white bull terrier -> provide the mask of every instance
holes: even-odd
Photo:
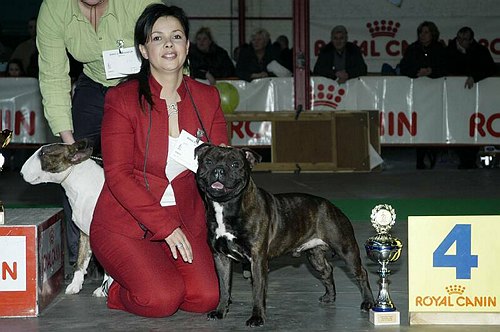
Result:
[[[90,158],[93,149],[87,146],[87,141],[80,141],[72,144],[58,143],[45,145],[39,148],[22,166],[21,173],[25,181],[33,185],[43,183],[58,183],[63,187],[72,208],[72,219],[80,230],[80,238],[79,251],[76,270],[72,280],[65,290],[65,294],[78,294],[82,288],[88,265],[92,255],[89,239],[89,232],[94,210],[104,183],[104,173],[103,168]],[[106,273],[102,285],[93,292],[93,296],[100,297],[107,297],[107,289],[112,280]]]

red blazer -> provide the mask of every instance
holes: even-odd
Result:
[[[146,227],[152,234],[151,240],[164,240],[175,228],[180,227],[196,236],[206,231],[205,208],[195,181],[195,174],[188,169],[177,176],[172,182],[177,204],[175,207],[161,207],[160,200],[169,182],[165,174],[168,146],[168,115],[165,101],[159,98],[161,86],[151,75],[149,80],[154,104],[151,113],[152,120],[150,129],[149,111],[142,113],[138,101],[138,82],[134,80],[123,83],[109,90],[106,95],[102,125],[102,151],[104,163],[105,183],[96,206],[91,226],[98,225],[107,229],[134,238],[142,238],[145,233],[140,224]],[[199,112],[203,124],[212,143],[216,145],[223,143],[228,144],[226,124],[220,104],[219,94],[216,88],[196,81],[188,77],[184,77]],[[178,104],[179,130],[183,129],[195,136],[198,129],[202,128],[185,85],[181,84],[177,91],[182,99]],[[146,140],[149,135],[149,148],[146,156]],[[145,176],[149,184],[149,191],[146,187]],[[208,141],[205,135],[201,140]],[[146,172],[143,171],[146,159]]]

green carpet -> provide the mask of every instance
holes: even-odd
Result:
[[[371,210],[378,204],[389,204],[395,209],[396,215],[396,221],[407,221],[408,216],[433,216],[456,215],[500,215],[500,199],[385,199],[387,200],[375,199],[371,200],[365,199],[338,199],[331,201],[336,205],[354,222],[363,222],[370,221]],[[6,208],[26,208],[61,207],[56,205],[16,204],[8,205],[7,203]]]
[[[358,221],[363,222],[370,220],[371,211],[377,204],[388,204],[392,206],[396,213],[396,221],[407,221],[408,216],[428,216],[461,215],[500,215],[500,199],[389,199],[383,200],[377,199],[371,200],[349,199],[338,199],[331,201],[336,205],[354,222]]]

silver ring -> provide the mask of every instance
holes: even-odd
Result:
[[[183,246],[183,244],[181,243],[179,243],[175,245],[177,248],[182,248]]]

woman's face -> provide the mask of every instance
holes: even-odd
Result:
[[[198,49],[202,52],[203,52],[207,53],[209,50],[212,43],[212,42],[208,36],[204,33],[200,33],[196,38],[196,44]]]
[[[161,17],[154,23],[151,35],[145,45],[138,45],[143,57],[149,60],[152,74],[155,76],[169,73],[182,71],[188,52],[189,46],[189,42],[181,24],[177,19],[171,16]]]
[[[419,34],[419,40],[422,45],[427,46],[431,43],[432,39],[432,35],[430,30],[427,26],[423,26],[425,27],[422,27],[421,31]]]
[[[257,34],[255,35],[254,35],[251,41],[253,48],[257,51],[265,49],[267,45],[268,41],[263,34]]]
[[[8,76],[11,77],[19,77],[21,74],[21,70],[18,64],[14,63],[10,63],[8,69]]]

